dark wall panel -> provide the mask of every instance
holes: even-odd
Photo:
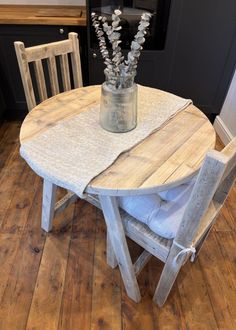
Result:
[[[223,103],[231,80],[233,75],[236,61],[236,0],[172,0],[171,3],[169,21],[167,29],[167,36],[164,50],[143,50],[140,59],[136,81],[139,83],[169,91],[186,98],[191,98],[197,106],[207,114],[213,117],[220,112]],[[93,57],[94,52],[88,39],[89,51],[89,75],[91,84],[103,82],[104,78],[102,72],[102,61],[100,55]],[[91,28],[89,18],[88,19],[88,29]]]

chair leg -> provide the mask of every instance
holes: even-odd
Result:
[[[107,263],[110,267],[114,269],[115,268],[118,266],[117,260],[114,252],[112,246],[109,233],[108,232],[107,230],[107,238],[106,251]]]
[[[52,227],[52,223],[54,215],[55,202],[56,196],[56,190],[57,186],[54,184],[44,179],[43,186],[43,196],[42,207],[42,211],[41,228],[47,232],[51,231]]]
[[[182,258],[178,258],[174,264],[174,259],[180,250],[176,247],[174,245],[171,250],[166,262],[156,289],[153,297],[153,301],[161,308],[164,304],[168,296],[183,263],[183,259]]]
[[[196,251],[194,260],[195,262],[200,252],[200,250],[201,250],[204,243],[210,232],[212,227],[210,227],[204,235],[196,247]]]

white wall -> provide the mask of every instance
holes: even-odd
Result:
[[[217,116],[215,121],[214,126],[216,130],[224,144],[227,144],[235,135],[236,137],[236,69],[229,89],[224,103],[219,116]]]
[[[86,0],[0,0],[0,4],[20,4],[37,5],[84,5],[86,4]]]

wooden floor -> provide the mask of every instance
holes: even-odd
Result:
[[[152,258],[139,277],[142,299],[141,303],[135,304],[126,295],[121,280],[118,269],[112,270],[105,263],[105,241],[106,231],[101,211],[81,200],[71,206],[56,219],[52,234],[45,234],[40,228],[40,221],[42,186],[42,180],[35,175],[20,157],[18,139],[20,124],[15,122],[1,124],[0,131],[0,196],[1,200],[0,217],[0,330],[43,329],[71,329],[75,330],[100,329],[146,329],[236,329],[236,186],[232,191],[220,217],[204,246],[199,257],[195,263],[187,263],[182,269],[166,304],[160,309],[152,303],[152,296],[163,265],[160,261]],[[128,242],[134,258],[140,249],[134,243]],[[217,148],[221,148],[220,141]]]

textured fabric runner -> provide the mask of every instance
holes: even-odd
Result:
[[[74,192],[80,197],[82,197],[86,187],[93,178],[102,172],[112,164],[121,153],[128,150],[167,123],[169,119],[189,105],[191,101],[163,91],[146,87],[138,86],[138,126],[133,130],[126,133],[110,133],[100,127],[99,122],[99,106],[88,109],[88,111],[83,112],[72,118],[62,121],[40,134],[22,143],[20,151],[22,156],[37,174],[57,185],[61,186]]]

